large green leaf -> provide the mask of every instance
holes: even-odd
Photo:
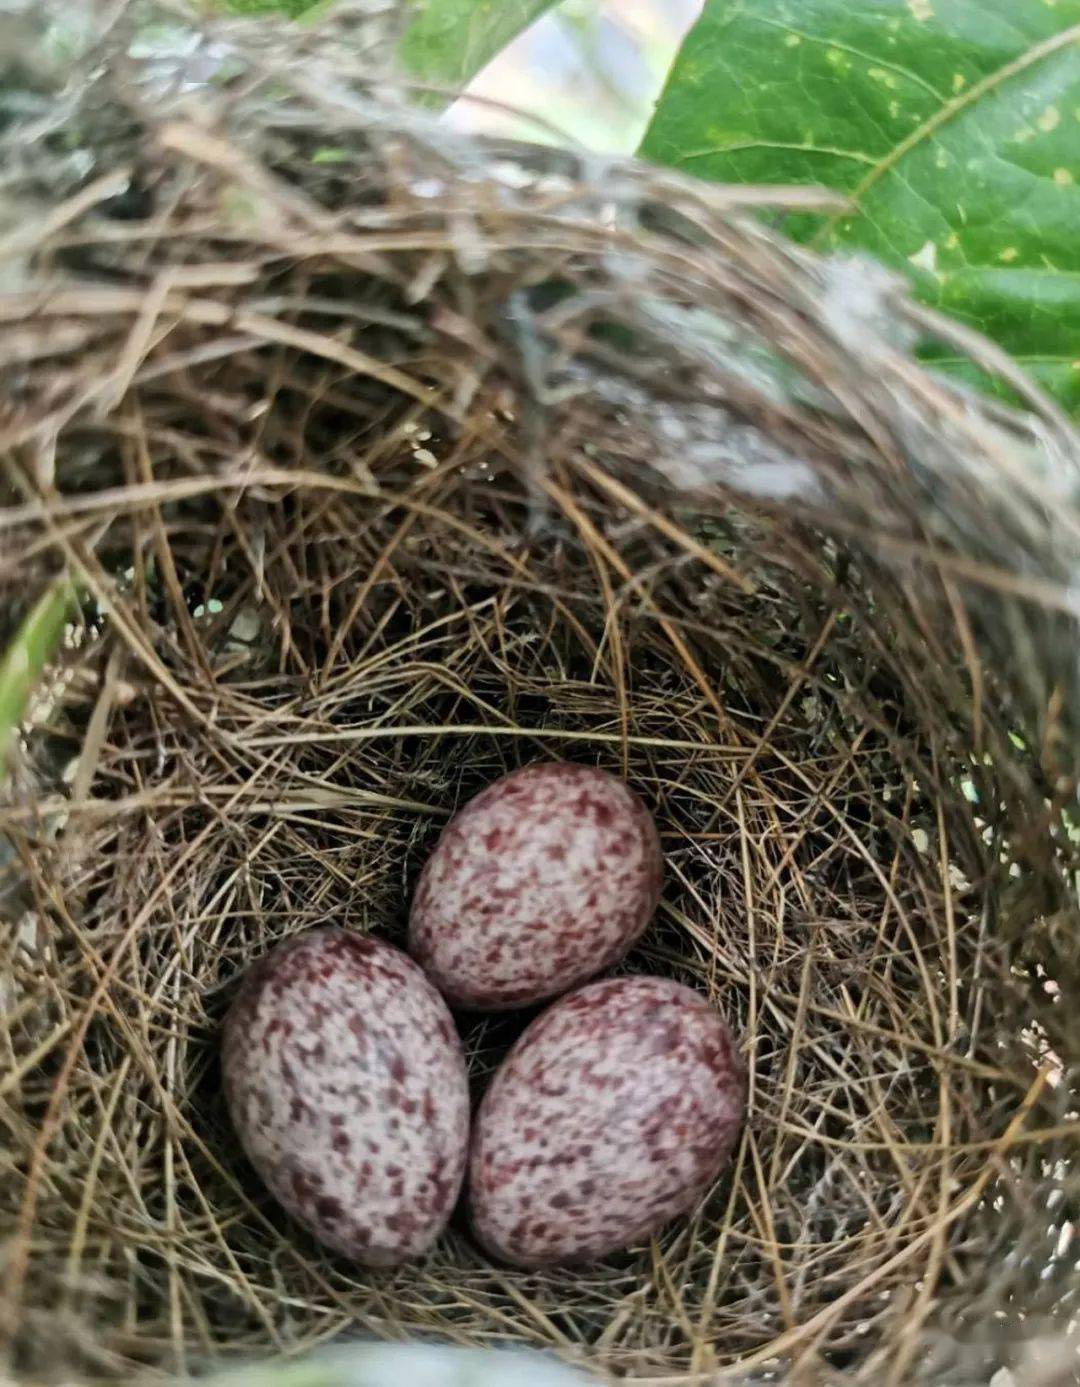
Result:
[[[412,19],[402,42],[401,55],[406,67],[417,76],[454,90],[459,89],[520,32],[553,5],[556,0],[412,0],[417,15]]]
[[[855,215],[795,224],[792,232],[824,248],[858,247],[910,270],[924,299],[994,336],[1073,409],[1080,406],[1080,0],[710,0],[679,54],[641,148],[647,157],[718,181],[824,183],[853,194]]]

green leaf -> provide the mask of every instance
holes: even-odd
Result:
[[[76,597],[75,587],[66,579],[61,579],[47,589],[27,614],[0,660],[0,771],[4,766],[11,741],[24,719],[28,700],[46,665],[58,649],[67,619]]]
[[[414,15],[403,38],[400,53],[406,68],[417,77],[458,91],[519,33],[552,6],[555,0],[413,0]]]
[[[255,15],[279,12],[295,18],[300,16],[320,0],[225,0],[225,8],[232,13],[239,15]]]
[[[514,38],[558,0],[411,0],[412,15],[403,34],[400,54],[404,67],[416,78],[457,92]],[[321,0],[222,0],[231,13],[252,15],[277,11],[298,18]],[[443,98],[433,93],[429,101],[442,105]]]
[[[791,233],[824,249],[860,248],[909,271],[923,299],[993,336],[1067,405],[1080,406],[1080,0],[710,0],[678,55],[643,143],[645,157],[718,181],[823,183],[852,194],[854,215],[793,221]],[[965,369],[942,357],[942,369]]]

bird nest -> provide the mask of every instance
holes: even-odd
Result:
[[[384,63],[394,16],[353,7],[300,30],[234,22],[201,29],[175,10],[109,5],[98,27],[38,4],[4,89],[0,603],[8,676],[49,657],[10,761],[3,808],[1,1332],[15,1374],[99,1377],[301,1350],[342,1335],[539,1345],[598,1369],[658,1382],[798,1380],[980,1382],[1010,1364],[1027,1384],[1069,1371],[1076,1288],[1078,1018],[1077,873],[1077,439],[1055,408],[988,342],[919,306],[874,265],[816,258],[779,234],[783,217],[836,212],[813,190],[711,187],[626,161],[460,138],[399,98]],[[456,1222],[426,1259],[393,1271],[366,1271],[320,1248],[273,1205],[243,1159],[221,1103],[220,1018],[246,965],[295,932],[333,923],[400,942],[416,871],[454,806],[514,766],[562,757],[626,777],[656,815],[668,865],[658,919],[623,967],[682,979],[712,998],[736,1028],[749,1071],[749,1120],[730,1167],[697,1210],[646,1245],[585,1269],[521,1272],[493,1263]],[[516,1016],[460,1018],[476,1091],[524,1022]],[[922,348],[995,378],[1024,408],[1014,409],[917,363]]]

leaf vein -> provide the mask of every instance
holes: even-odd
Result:
[[[805,42],[827,48],[833,48],[865,61],[869,65],[902,77],[921,88],[936,100],[946,101],[944,94],[916,73],[883,57],[869,54],[855,46],[841,41],[804,31],[764,16],[758,16],[758,21],[763,25],[796,35]]]
[[[1024,53],[985,77],[960,96],[951,99],[886,154],[851,192],[852,201],[857,202],[908,154],[953,119],[984,96],[1041,61],[1072,45],[1080,43],[1080,25],[1075,25],[1033,46]],[[839,218],[832,216],[813,240],[818,243],[830,234]]]
[[[821,154],[849,160],[873,166],[876,162],[872,157],[861,152],[826,146],[767,140],[743,140],[729,144],[712,146],[685,152],[679,156],[677,163],[681,164],[718,155],[764,149],[795,151],[805,154]]]

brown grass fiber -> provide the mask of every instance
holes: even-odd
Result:
[[[97,1379],[305,1349],[342,1335],[433,1336],[472,1345],[530,1344],[659,1386],[705,1381],[985,1383],[1071,1381],[1077,1297],[1077,766],[1080,447],[1059,411],[987,341],[915,304],[875,266],[821,259],[770,230],[788,215],[836,214],[835,199],[811,189],[714,188],[621,160],[459,138],[401,100],[382,63],[394,16],[354,5],[305,28],[198,22],[184,10],[111,3],[74,25],[62,5],[33,7],[5,87],[0,226],[0,620],[9,646],[33,601],[72,584],[69,628],[16,746],[0,813],[3,1025],[0,1029],[0,1332],[16,1377]],[[452,808],[508,768],[550,757],[598,764],[626,777],[656,812],[669,866],[658,920],[624,967],[682,978],[713,998],[738,1029],[750,1072],[750,1117],[732,1166],[698,1210],[654,1241],[590,1269],[529,1274],[492,1264],[456,1224],[421,1263],[370,1273],[324,1252],[273,1207],[240,1154],[221,1104],[218,1024],[242,969],[283,937],[331,921],[400,942],[416,870]],[[461,1022],[477,1089],[523,1023],[514,1016]],[[916,345],[990,373],[1025,407],[1001,405],[915,362]]]

